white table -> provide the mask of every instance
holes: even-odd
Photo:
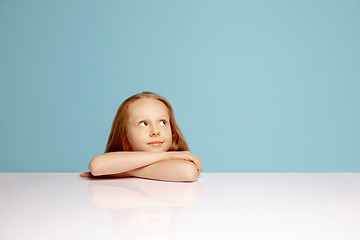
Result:
[[[74,173],[0,173],[0,240],[57,239],[177,239],[181,240],[194,239],[292,239],[340,240],[360,239],[360,173],[202,173],[196,183],[174,183],[132,178],[128,179],[85,179]]]

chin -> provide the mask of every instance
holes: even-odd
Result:
[[[168,150],[164,149],[151,149],[150,152],[165,152]]]

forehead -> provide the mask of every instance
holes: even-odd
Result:
[[[158,100],[150,98],[143,98],[135,101],[130,104],[129,105],[128,109],[129,119],[135,119],[141,117],[162,116],[169,116],[167,106],[162,102]]]

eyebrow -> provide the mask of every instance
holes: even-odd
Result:
[[[170,121],[170,116],[162,115],[157,117],[161,120],[162,119],[169,119]],[[144,119],[147,119],[147,116],[140,116],[136,118],[135,121],[140,121]]]

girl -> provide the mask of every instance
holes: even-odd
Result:
[[[123,102],[119,108],[113,122],[106,148],[105,153],[95,157],[90,161],[89,166],[90,171],[79,175],[85,177],[103,176],[104,177],[136,177],[167,181],[195,181],[202,170],[200,159],[189,152],[187,144],[182,135],[180,130],[175,122],[173,110],[169,102],[165,99],[156,94],[149,92],[143,92],[130,97]]]

